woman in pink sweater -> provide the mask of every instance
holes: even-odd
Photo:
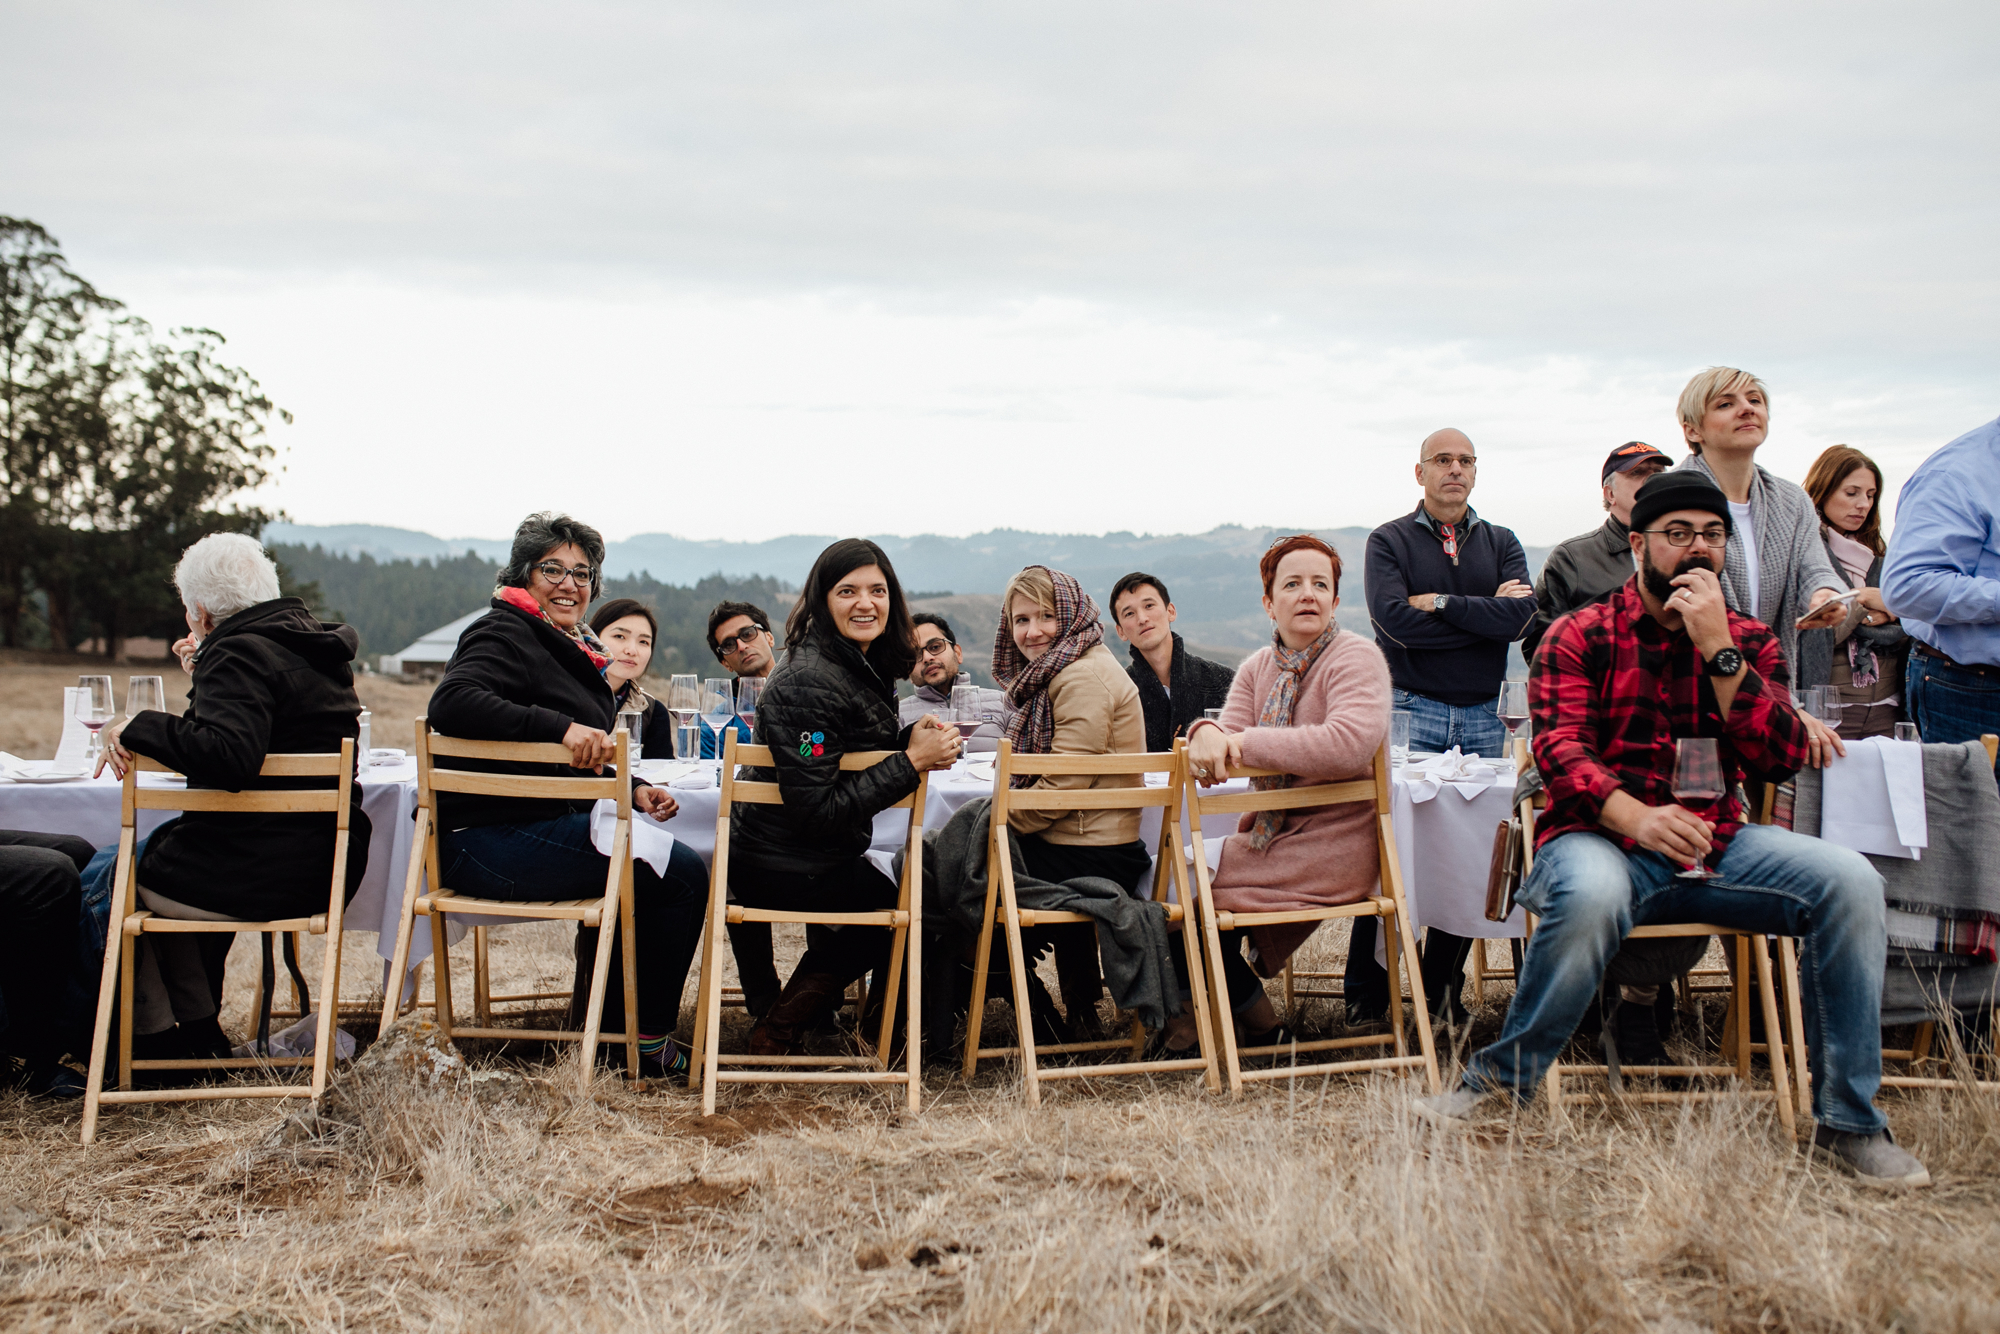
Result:
[[[1341,565],[1337,552],[1315,536],[1281,538],[1261,559],[1265,609],[1275,625],[1273,643],[1240,665],[1219,724],[1204,720],[1193,725],[1188,744],[1191,771],[1203,787],[1226,781],[1234,767],[1271,768],[1308,782],[1341,781],[1363,775],[1386,737],[1390,719],[1390,679],[1384,658],[1373,642],[1339,630],[1334,619]],[[1366,804],[1244,814],[1237,834],[1224,840],[1213,886],[1217,908],[1239,912],[1279,911],[1357,902],[1373,891],[1379,879],[1373,808]],[[1225,945],[1224,972],[1232,1005],[1250,1046],[1286,1040],[1260,979],[1276,975],[1317,924],[1304,923],[1252,928],[1236,935],[1248,945],[1247,960],[1232,941]],[[1289,778],[1256,779],[1256,786],[1288,785]]]

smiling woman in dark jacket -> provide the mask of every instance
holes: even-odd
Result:
[[[599,585],[605,545],[596,530],[564,515],[532,514],[518,529],[489,614],[467,627],[429,704],[429,724],[443,734],[477,740],[560,743],[572,752],[573,766],[459,762],[467,768],[560,775],[596,771],[612,757],[616,704],[604,672],[610,658],[581,622]],[[601,896],[609,867],[590,839],[590,802],[439,793],[437,803],[443,880],[450,888],[480,896],[528,901]],[[708,877],[699,858],[677,840],[664,877],[635,859],[633,883],[642,1068],[652,1076],[686,1073],[686,1058],[672,1042],[687,972],[697,946]],[[638,783],[633,798],[635,809],[659,819],[671,818],[677,804],[664,790]],[[609,978],[623,976],[621,940],[615,944]]]
[[[333,779],[260,777],[267,753],[331,753],[357,734],[360,705],[350,668],[359,640],[352,628],[318,621],[299,599],[280,597],[276,568],[254,537],[216,533],[188,547],[175,571],[192,638],[190,704],[183,716],[148,709],[106,735],[106,759],[121,776],[136,752],[187,774],[189,788],[231,791],[329,787]],[[165,917],[216,917],[253,921],[326,912],[336,831],[333,815],[190,812],[165,823],[144,840],[137,864],[138,905]],[[146,1058],[227,1056],[229,1043],[217,1023],[214,1000],[195,935],[161,934],[144,937],[134,987],[135,1052]],[[357,783],[352,790],[345,892],[351,898],[366,868],[371,831]]]
[[[762,691],[756,740],[772,749],[776,772],[748,770],[746,776],[779,783],[784,805],[741,805],[734,811],[729,888],[739,903],[757,908],[837,912],[875,911],[896,906],[899,887],[865,859],[876,814],[916,790],[919,772],[950,765],[963,748],[955,729],[928,715],[905,728],[899,723],[895,684],[910,673],[916,658],[912,622],[890,561],[876,543],[845,538],[819,555],[786,628],[787,654]],[[784,990],[751,1036],[752,1055],[797,1054],[801,1028],[852,981],[886,960],[889,934],[870,927],[815,934]],[[842,754],[884,750],[902,751],[870,769],[842,772]]]

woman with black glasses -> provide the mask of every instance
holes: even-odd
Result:
[[[464,768],[558,776],[598,771],[614,755],[615,694],[605,675],[612,658],[582,621],[600,583],[605,544],[596,530],[564,515],[542,512],[522,521],[487,615],[466,628],[428,708],[429,724],[441,734],[476,740],[560,743],[573,755],[571,767],[457,760]],[[573,899],[602,895],[608,860],[591,843],[589,800],[527,799],[438,792],[439,853],[445,885],[476,896],[522,900]],[[687,1059],[673,1041],[685,979],[698,942],[707,889],[707,874],[699,857],[677,840],[664,877],[643,860],[633,862],[641,1066],[651,1077],[686,1073]],[[663,821],[676,813],[676,802],[664,789],[636,783],[632,802],[637,811]],[[622,941],[614,945],[609,978],[622,977]]]

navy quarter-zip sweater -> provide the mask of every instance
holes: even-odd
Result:
[[[1375,528],[1368,541],[1365,568],[1366,595],[1377,642],[1389,664],[1393,686],[1458,707],[1493,700],[1505,675],[1508,645],[1522,635],[1537,609],[1533,597],[1498,598],[1494,590],[1509,580],[1529,580],[1524,550],[1512,531],[1483,521],[1470,509],[1456,529],[1457,559],[1445,553],[1442,531],[1420,503],[1415,512]],[[1442,614],[1418,611],[1407,598],[1427,593],[1449,595]]]

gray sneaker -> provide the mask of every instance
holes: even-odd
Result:
[[[1472,1124],[1476,1111],[1495,1096],[1490,1092],[1463,1086],[1456,1089],[1435,1095],[1414,1099],[1410,1105],[1414,1114],[1436,1126],[1447,1129],[1462,1129]]]
[[[1812,1152],[1814,1157],[1831,1163],[1849,1172],[1859,1184],[1880,1189],[1896,1190],[1930,1186],[1931,1177],[1924,1165],[1910,1153],[1897,1146],[1887,1130],[1870,1135],[1841,1132],[1822,1126],[1815,1130]]]

